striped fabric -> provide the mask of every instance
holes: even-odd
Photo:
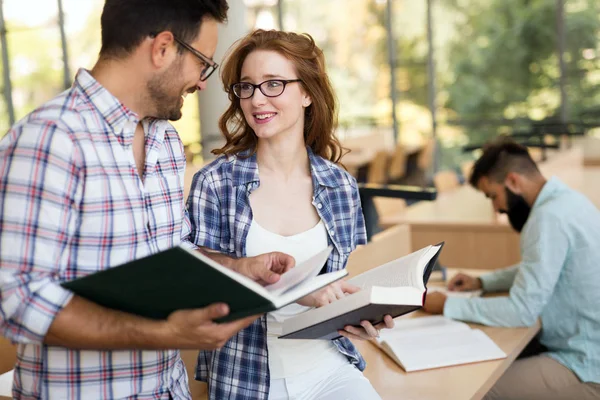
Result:
[[[191,239],[197,245],[219,251],[235,257],[245,257],[245,244],[252,218],[249,196],[259,185],[259,176],[255,155],[242,154],[238,157],[220,157],[195,174],[188,200],[188,206],[192,227]],[[210,400],[224,399],[239,400],[264,399],[268,398],[270,380],[266,339],[266,318],[263,316],[231,339],[220,350],[200,353],[196,378],[202,381],[208,381]],[[316,155],[308,148],[313,184],[313,204],[328,230],[328,243],[335,245],[327,264],[327,272],[345,268],[348,257],[357,245],[366,243],[366,231],[356,182],[353,177],[335,165]],[[343,338],[335,341],[338,350],[362,371],[366,363],[351,342]]]
[[[190,227],[183,201],[183,178],[185,159],[181,142],[176,131],[166,120],[142,120],[146,138],[146,159],[144,181],[139,178],[133,157],[132,144],[138,118],[105,89],[85,70],[80,70],[71,89],[34,111],[14,126],[0,143],[0,334],[19,344],[13,391],[14,398],[110,399],[123,398],[149,399],[190,398],[186,372],[178,351],[80,351],[42,345],[43,340],[53,320],[73,296],[58,284],[102,270],[178,245],[188,235]]]

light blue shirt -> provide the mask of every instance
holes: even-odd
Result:
[[[534,204],[529,217],[522,231],[520,242],[522,261],[516,266],[482,276],[483,289],[487,291],[510,290],[508,297],[465,299],[448,297],[444,309],[444,316],[492,326],[513,327],[532,326],[539,317],[542,323],[540,342],[549,349],[548,355],[573,371],[582,381],[600,383],[600,211],[583,195],[569,188],[557,179],[552,177],[544,186]]]

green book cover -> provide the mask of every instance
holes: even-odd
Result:
[[[202,308],[217,302],[223,302],[229,305],[230,314],[218,321],[223,322],[275,310],[329,283],[322,279],[317,283],[312,285],[306,281],[290,283],[290,290],[279,295],[272,295],[267,288],[217,263],[196,251],[178,246],[131,262],[64,283],[62,286],[80,296],[103,306],[154,319],[164,319],[175,310]],[[326,252],[321,252],[311,259],[309,265],[295,267],[318,269],[324,264],[331,249]],[[332,276],[334,280],[340,279]]]

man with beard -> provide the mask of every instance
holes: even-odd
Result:
[[[52,398],[75,399],[186,399],[190,398],[185,367],[176,349],[215,349],[223,345],[234,333],[250,324],[256,317],[219,325],[212,321],[229,313],[226,304],[215,304],[203,309],[176,311],[165,321],[152,320],[102,307],[61,288],[60,283],[131,261],[182,243],[193,249],[188,237],[190,226],[183,200],[184,152],[179,136],[168,120],[180,119],[184,96],[206,88],[206,81],[218,65],[211,59],[217,45],[217,25],[226,20],[227,0],[106,0],[102,16],[102,47],[99,60],[91,71],[80,69],[71,88],[23,118],[0,142],[0,334],[19,344],[13,391],[15,399]],[[293,264],[293,258],[279,253],[237,260],[215,255],[210,256],[257,281],[272,283]]]
[[[489,144],[473,168],[469,183],[491,200],[496,211],[506,213],[513,228],[521,233],[521,262],[515,266],[476,278],[460,273],[449,282],[449,290],[511,291],[508,297],[462,299],[449,298],[439,293],[428,293],[424,309],[432,313],[442,313],[448,317],[492,326],[511,327],[531,326],[541,317],[542,329],[539,341],[547,349],[539,354],[516,360],[487,395],[485,399],[600,399],[600,271],[600,211],[583,195],[570,189],[556,178],[544,179],[526,148],[508,139]]]

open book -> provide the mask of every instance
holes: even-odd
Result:
[[[313,309],[286,320],[283,324],[283,333],[279,339],[335,339],[339,337],[338,331],[349,325],[359,326],[361,320],[367,320],[374,324],[382,322],[385,315],[390,315],[394,317],[414,311],[422,307],[425,297],[427,280],[443,246],[443,243],[427,247],[363,273],[349,280],[351,284],[361,287],[360,291],[322,307]]]
[[[484,333],[480,330],[470,328],[467,324],[449,319],[442,316],[431,316],[396,320],[394,329],[381,331],[377,342],[381,349],[385,352],[407,372],[491,360],[506,358],[506,354]]]
[[[453,291],[449,290],[445,287],[428,287],[428,293],[439,292],[449,297],[462,298],[470,298],[479,297],[483,294],[483,290],[479,289],[480,290],[464,291]]]
[[[229,305],[230,313],[218,322],[229,321],[248,316],[272,311],[287,305],[347,275],[347,271],[342,270],[321,275],[311,278],[312,274],[322,268],[332,250],[330,246],[282,275],[277,283],[265,287],[238,273],[221,265],[197,251],[188,249],[182,246],[177,246],[170,249],[112,268],[64,283],[62,286],[85,298],[103,306],[155,319],[164,319],[175,310],[201,308],[217,302],[223,302]]]

